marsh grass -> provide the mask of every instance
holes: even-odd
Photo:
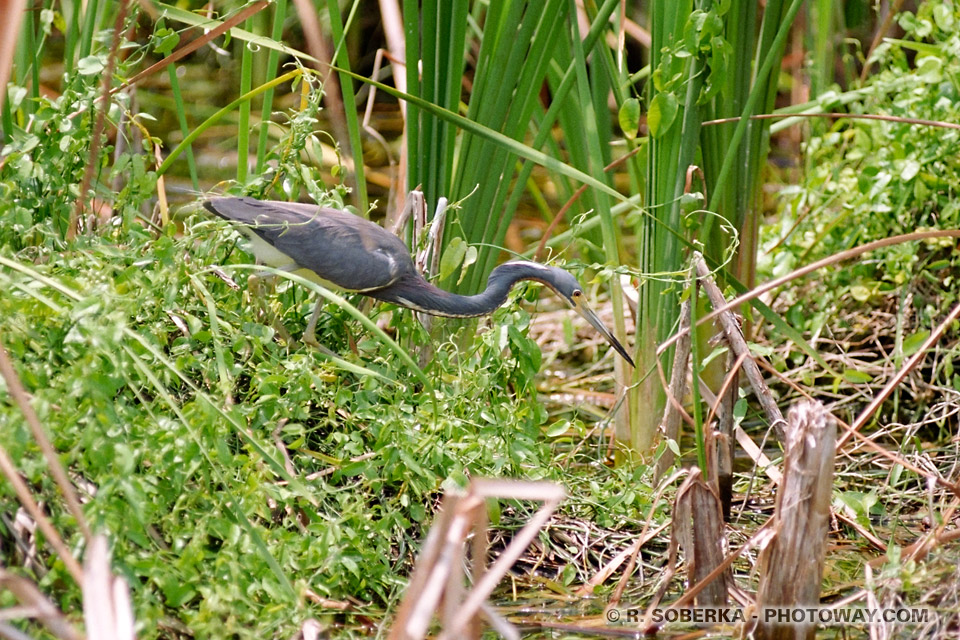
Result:
[[[185,210],[167,220],[151,211],[165,180],[190,175],[190,200],[210,185],[210,154],[234,181],[216,188],[275,198],[307,197],[343,208],[354,197],[366,215],[365,161],[358,109],[346,107],[344,141],[325,134],[324,87],[335,72],[349,103],[362,84],[378,87],[379,102],[406,101],[409,185],[462,203],[447,236],[449,286],[473,292],[498,260],[512,218],[530,196],[547,226],[561,209],[567,217],[545,241],[597,292],[610,292],[612,325],[628,334],[620,276],[633,276],[643,299],[634,334],[649,357],[670,331],[687,248],[722,228],[718,263],[732,255],[731,230],[758,225],[736,219],[763,181],[766,126],[743,121],[699,129],[699,119],[771,111],[778,84],[778,47],[796,3],[766,3],[772,19],[755,29],[758,41],[733,38],[734,17],[757,3],[727,3],[729,15],[693,16],[691,3],[661,3],[655,13],[653,63],[637,70],[609,42],[623,24],[617,3],[550,2],[550,11],[533,11],[529,2],[405,3],[407,45],[406,92],[366,77],[363,50],[350,40],[366,4],[327,2],[335,68],[305,68],[317,60],[290,47],[292,13],[283,2],[230,4],[214,19],[161,3],[163,22],[135,13],[142,41],[124,43],[111,87],[129,87],[98,104],[117,9],[110,3],[41,3],[26,15],[2,118],[4,147],[0,163],[0,318],[4,342],[32,404],[78,488],[91,529],[110,534],[114,570],[130,582],[140,637],[288,637],[314,616],[334,633],[361,634],[388,622],[441,493],[481,475],[560,481],[570,496],[501,596],[553,603],[567,599],[644,531],[654,532],[636,561],[643,578],[613,569],[593,595],[643,601],[661,586],[672,487],[649,488],[649,462],[611,467],[613,406],[632,419],[660,414],[636,396],[618,405],[618,383],[567,316],[531,327],[538,287],[522,286],[492,318],[470,327],[452,321],[431,337],[408,312],[324,292],[288,276],[258,290],[248,279],[254,269],[233,230]],[[955,328],[946,327],[944,341],[866,427],[889,423],[842,468],[834,502],[840,530],[824,592],[845,597],[931,603],[956,618],[954,504],[947,487],[926,480],[955,476]],[[890,363],[907,364],[955,301],[956,256],[949,241],[928,238],[920,247],[884,251],[774,292],[754,348],[768,357],[784,403],[807,392],[826,400],[847,421],[883,388]],[[782,192],[783,222],[762,230],[759,272],[771,276],[899,230],[955,221],[953,138],[899,123],[833,124],[809,141],[807,180]],[[952,13],[934,1],[900,20],[908,34],[875,50],[872,82],[784,110],[883,110],[888,105],[934,120],[955,102]],[[19,410],[0,404],[2,443],[66,542],[81,555],[80,526],[66,508]],[[64,562],[4,517],[5,565],[33,579],[75,623],[82,595]],[[737,476],[733,544],[755,534],[775,491],[772,483],[752,471]],[[521,502],[490,503],[495,549],[529,513]],[[297,341],[317,295],[329,300],[317,331],[335,358],[302,347]],[[207,99],[177,73],[188,64],[238,90]],[[629,126],[642,97],[648,130],[624,141],[613,125],[610,97]],[[702,159],[707,191],[688,190],[678,167]],[[102,106],[108,124],[96,162],[89,161],[94,118]],[[74,242],[66,242],[72,205],[80,198],[91,204]],[[765,426],[742,398],[740,422],[761,441]],[[749,586],[753,562],[747,556],[736,563],[737,579]],[[697,442],[680,441],[681,462],[694,463]],[[736,56],[710,37],[717,19]],[[817,60],[828,60],[829,34],[817,34]],[[434,355],[421,366],[415,345],[430,341]],[[665,585],[669,596],[684,592],[680,575]],[[19,506],[4,488],[4,513],[15,514]],[[725,168],[738,190],[716,188]],[[86,194],[77,187],[90,167],[94,176]],[[696,212],[713,201],[722,219]],[[816,24],[831,23],[821,1]],[[117,135],[131,144],[114,154]],[[171,136],[154,120],[173,122]]]

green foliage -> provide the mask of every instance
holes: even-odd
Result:
[[[275,126],[281,133],[270,150],[264,152],[264,158],[271,161],[244,185],[244,194],[267,199],[274,198],[295,201],[303,194],[318,204],[344,209],[349,189],[342,182],[344,171],[339,153],[330,178],[336,183],[331,187],[325,183],[320,169],[313,163],[304,162],[303,158],[318,159],[324,157],[321,138],[330,135],[318,129],[323,96],[323,85],[315,75],[301,68],[302,74],[292,82],[292,90],[301,92],[302,102],[298,108],[283,112]]]
[[[932,228],[957,228],[960,224],[960,208],[955,191],[960,175],[960,131],[913,123],[850,119],[836,122],[822,135],[811,139],[806,145],[807,169],[803,184],[781,191],[783,210],[778,225],[767,230],[766,247],[785,242],[788,251],[761,255],[763,270],[774,275],[875,239]],[[960,17],[956,6],[935,1],[922,4],[916,13],[902,13],[898,21],[905,31],[903,39],[884,41],[873,55],[878,71],[869,78],[863,99],[850,105],[850,111],[957,123],[960,118],[960,78],[952,71],[960,62],[960,35],[952,26]],[[802,304],[809,307],[800,316],[810,317],[809,308],[828,309],[845,297],[854,304],[877,302],[885,296],[899,293],[905,284],[920,295],[921,324],[925,324],[956,299],[955,284],[960,264],[952,239],[912,245],[898,245],[877,251],[858,263],[832,271],[822,296]],[[933,298],[922,293],[933,284]]]
[[[269,636],[311,614],[301,598],[304,588],[334,599],[354,598],[378,608],[394,602],[443,486],[461,485],[472,475],[555,479],[549,442],[541,435],[547,416],[532,384],[540,365],[540,349],[525,335],[530,316],[509,305],[496,313],[491,326],[462,353],[453,340],[437,346],[428,374],[436,387],[435,404],[395,354],[361,332],[347,314],[333,306],[317,333],[349,362],[379,372],[383,377],[356,375],[314,351],[281,341],[266,306],[297,336],[311,307],[303,288],[283,281],[256,301],[206,266],[221,265],[241,283],[247,271],[230,267],[248,262],[222,224],[190,219],[183,238],[167,233],[154,237],[138,227],[86,241],[83,250],[66,252],[44,265],[20,258],[2,262],[0,316],[6,344],[41,418],[66,463],[90,488],[85,510],[94,529],[110,533],[117,570],[132,582],[137,617],[147,637],[154,637],[161,617],[177,616],[199,636]],[[15,406],[0,405],[1,439],[45,501],[57,505],[58,497]],[[399,312],[390,320],[397,334],[422,338],[411,313]],[[54,508],[55,521],[68,538],[77,534],[69,519]],[[79,607],[78,592],[68,589],[62,602]],[[12,509],[13,494],[5,487],[2,500]],[[285,454],[295,479],[283,472]],[[352,334],[358,353],[348,350]]]
[[[277,3],[272,39],[233,29],[238,44],[269,48],[266,70],[257,70],[261,52],[244,47],[238,71],[244,96],[215,111],[192,105],[175,66],[169,67],[171,126],[179,126],[183,140],[153,172],[154,143],[148,115],[131,112],[126,92],[113,95],[91,189],[117,216],[86,227],[72,246],[63,241],[89,156],[92,131],[116,6],[92,1],[85,11],[67,4],[64,16],[44,8],[36,35],[58,29],[67,40],[60,98],[46,98],[31,81],[45,53],[42,40],[21,48],[32,68],[16,80],[2,114],[4,141],[0,178],[0,316],[4,342],[44,424],[84,493],[84,509],[93,529],[110,536],[114,569],[131,583],[140,638],[156,637],[181,624],[197,637],[289,637],[304,618],[324,615],[305,596],[307,589],[323,597],[360,602],[374,616],[396,603],[440,493],[478,476],[561,480],[575,496],[569,509],[617,527],[637,520],[646,503],[639,470],[615,471],[595,463],[596,451],[572,461],[563,451],[567,441],[540,402],[535,381],[543,362],[540,347],[527,336],[530,317],[511,300],[479,332],[454,322],[443,343],[432,345],[424,375],[400,346],[430,342],[412,314],[380,305],[372,312],[397,342],[372,325],[363,325],[347,303],[328,305],[316,331],[335,358],[295,344],[314,302],[307,289],[282,277],[277,284],[247,281],[250,259],[225,224],[185,214],[161,229],[136,219],[155,194],[157,180],[216,122],[236,116],[256,131],[249,102],[264,96],[263,119],[274,118],[270,148],[261,122],[256,176],[237,171],[245,192],[261,197],[309,198],[343,208],[348,192],[341,163],[324,172],[302,160],[321,157],[321,77],[299,67],[276,76],[285,6]],[[565,165],[549,136],[558,108],[542,114],[538,90],[549,72],[568,123],[584,117],[563,98],[573,89],[590,97],[585,58],[601,38],[617,2],[606,0],[583,45],[567,15],[573,4],[560,0],[547,12],[524,9],[521,28],[512,23],[519,4],[492,6],[491,38],[485,38],[468,112],[474,128],[441,117],[422,152],[451,163],[461,157],[462,173],[438,176],[468,192],[479,182],[484,188],[467,202],[498,211],[511,193],[506,216],[461,222],[499,243],[523,192],[505,179],[519,171],[523,186],[537,163],[616,195],[603,171],[603,146],[580,130],[569,143],[576,161]],[[0,403],[0,438],[73,549],[83,545],[16,406]],[[210,25],[202,16],[162,4],[166,16],[143,47],[123,44],[130,57],[115,69],[115,84],[143,67],[143,56],[168,56],[183,40],[179,24]],[[41,539],[39,561],[49,566],[40,586],[67,612],[80,611],[80,592]],[[443,256],[444,275],[477,278],[487,263],[465,274],[456,270],[476,260],[476,238]],[[119,155],[110,143],[123,115],[145,140]],[[461,74],[448,64],[440,91],[453,113],[459,112]],[[272,111],[272,89],[291,80],[301,100],[278,115]],[[463,19],[459,55],[468,30],[484,24],[485,4]],[[558,33],[569,39],[561,67],[551,64]],[[510,57],[509,87],[488,60]],[[16,500],[7,486],[0,488],[0,510],[14,512]],[[511,504],[499,524],[513,527],[524,505]],[[521,143],[537,118],[544,124],[533,146]],[[243,159],[252,144],[245,130],[237,144]],[[572,412],[559,423],[587,430]],[[603,235],[615,247],[614,229],[608,216]],[[588,470],[569,476],[560,469],[572,463]],[[141,88],[142,103],[166,98]],[[347,69],[344,40],[340,37],[338,63]],[[12,551],[3,564],[13,568],[23,564]],[[578,576],[572,564],[563,575],[568,582]],[[355,165],[362,165],[359,145],[354,145]],[[357,113],[347,127],[356,134]]]
[[[11,92],[11,109],[17,111],[29,101],[33,112],[28,126],[15,126],[10,131],[10,141],[2,150],[0,170],[0,246],[16,252],[28,246],[52,248],[61,246],[71,212],[77,198],[85,167],[88,162],[93,119],[90,105],[101,92],[97,76],[87,76],[81,71],[57,98],[29,98],[25,89],[15,87]],[[109,195],[115,213],[128,223],[136,213],[139,204],[155,190],[156,177],[147,164],[147,158],[135,149],[120,154],[114,164],[103,171],[98,178],[107,185],[117,176],[123,176],[125,184],[119,193]],[[117,95],[111,105],[109,117],[115,121],[128,106],[124,95]],[[102,157],[108,158],[113,151],[112,145],[104,145]],[[151,151],[149,138],[143,143],[146,149]]]

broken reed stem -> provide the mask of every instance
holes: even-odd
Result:
[[[688,331],[676,346],[669,387],[667,391],[667,400],[662,421],[665,439],[679,443],[682,418],[682,404],[686,388],[686,377],[691,348],[691,335]],[[659,481],[674,464],[675,455],[672,449],[668,446],[663,452],[657,463],[655,474],[655,483]],[[690,301],[686,300],[681,304],[680,319],[680,330],[689,329],[691,321]]]
[[[724,561],[724,523],[720,501],[714,490],[695,467],[679,490],[675,503],[674,534],[677,543],[683,549],[689,585],[700,585]],[[702,590],[695,599],[696,607],[723,606],[728,600],[728,585],[732,583],[732,576],[728,570],[718,575],[708,583],[704,582]]]
[[[830,516],[836,436],[836,422],[819,402],[802,401],[789,410],[783,478],[777,494],[773,539],[760,554],[760,581],[757,598],[758,613],[766,607],[818,606]],[[812,624],[777,625],[761,623],[757,630],[757,637],[763,640],[814,639],[817,627]]]
[[[753,390],[771,425],[775,427],[782,442],[784,422],[783,416],[761,374],[758,366],[751,355],[738,323],[731,310],[727,308],[729,304],[710,276],[710,270],[699,253],[695,253],[694,259],[698,275],[715,311],[711,315],[716,314],[729,345],[737,357],[744,357],[742,368]]]
[[[480,616],[485,617],[499,633],[515,634],[513,627],[486,604],[488,596],[536,536],[565,495],[563,488],[552,483],[473,479],[466,493],[454,492],[444,495],[439,515],[431,528],[388,637],[392,640],[417,640],[425,638],[435,612],[439,613],[444,625],[437,639],[471,639],[480,637]],[[541,501],[541,506],[490,566],[486,566],[487,546],[486,500],[492,498]],[[464,559],[468,536],[474,534],[473,585],[468,591],[464,589]]]
[[[733,447],[735,426],[734,409],[739,396],[739,372],[745,357],[735,357],[729,348],[726,355],[726,376],[716,396],[709,401],[710,410],[704,423],[708,428],[705,432],[707,439],[708,481],[715,482],[723,509],[724,520],[729,522],[730,518],[733,489]],[[718,430],[708,429],[716,415],[719,425]]]

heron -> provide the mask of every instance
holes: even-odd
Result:
[[[233,224],[250,242],[255,257],[266,265],[303,276],[321,284],[359,293],[372,298],[435,316],[465,318],[488,315],[504,304],[511,289],[518,281],[531,280],[542,283],[551,289],[573,308],[633,367],[633,361],[626,350],[589,306],[582,287],[572,275],[563,269],[525,260],[510,261],[496,267],[489,276],[486,289],[477,295],[464,296],[445,291],[428,282],[416,269],[406,244],[381,226],[346,211],[311,204],[261,200],[245,197],[223,197],[206,200],[202,205],[209,211]],[[323,298],[316,305],[304,334],[304,342],[316,346],[315,330]]]

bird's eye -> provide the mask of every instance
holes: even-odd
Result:
[[[572,294],[572,297],[575,298],[579,298],[582,294],[583,293],[579,290],[574,290]]]

